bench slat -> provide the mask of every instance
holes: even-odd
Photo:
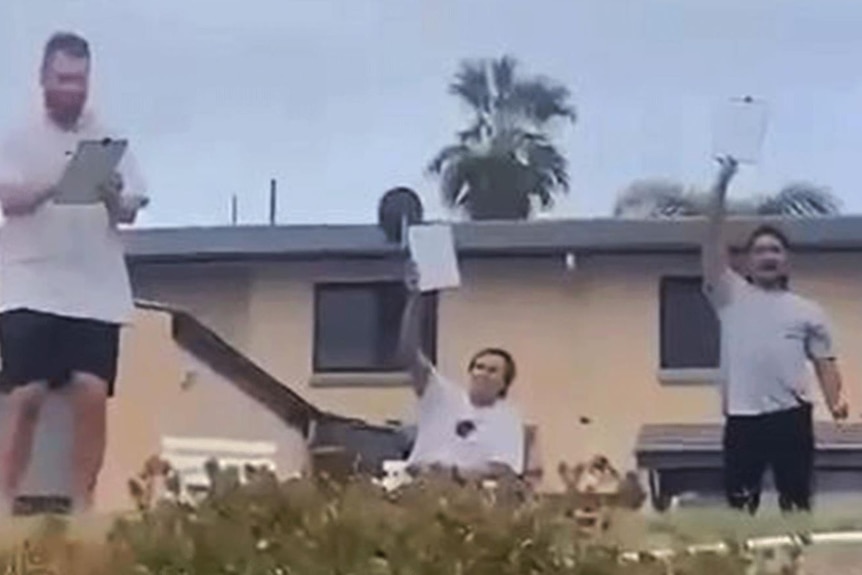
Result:
[[[708,451],[721,450],[723,429],[722,424],[649,424],[642,427],[637,440],[636,452],[641,453],[659,451]],[[815,427],[815,435],[818,450],[833,451],[845,451],[862,450],[862,424],[839,425],[829,422],[816,422]]]

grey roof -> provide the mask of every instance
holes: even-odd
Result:
[[[362,225],[307,225],[160,228],[126,231],[127,254],[133,262],[192,260],[253,259],[317,259],[331,257],[350,258],[394,256],[401,247],[387,241],[382,231],[375,224]],[[662,252],[680,252],[696,250],[703,225],[703,220],[634,220],[605,218],[584,220],[543,220],[527,222],[484,222],[456,223],[454,229],[459,255],[468,257],[530,255],[552,255],[570,251],[599,253]],[[862,250],[862,216],[784,220],[743,219],[730,222],[730,239],[738,244],[755,225],[766,222],[777,224],[788,234],[796,250]]]

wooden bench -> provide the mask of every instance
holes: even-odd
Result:
[[[654,508],[660,512],[668,509],[676,496],[691,492],[703,495],[719,495],[723,492],[722,436],[724,427],[720,424],[652,424],[641,427],[635,450],[637,467],[648,472],[650,496]],[[862,424],[837,425],[829,422],[817,422],[815,426],[816,445],[815,466],[815,481],[818,492],[862,492]],[[765,486],[769,490],[772,484],[767,476]]]

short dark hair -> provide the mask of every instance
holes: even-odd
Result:
[[[81,36],[77,34],[69,32],[57,32],[50,37],[45,46],[43,54],[42,65],[42,72],[46,70],[54,55],[61,52],[75,58],[90,59],[91,55],[90,46],[87,40]]]
[[[788,236],[777,227],[768,224],[764,224],[757,227],[749,236],[745,245],[745,252],[750,253],[758,240],[763,237],[771,237],[777,240],[786,251],[790,248],[790,242]],[[779,285],[781,289],[788,290],[790,286],[790,280],[786,275],[779,278]],[[745,277],[750,284],[754,279],[749,275]]]
[[[490,355],[496,356],[502,358],[505,364],[503,376],[504,383],[504,387],[500,394],[500,397],[506,397],[507,393],[517,374],[517,367],[514,359],[511,353],[504,349],[495,347],[488,347],[476,352],[471,359],[468,365],[468,369],[471,370],[475,367],[476,362],[482,357]]]
[[[766,224],[764,224],[757,227],[749,236],[745,245],[745,251],[750,252],[758,240],[763,237],[771,237],[775,239],[781,244],[784,249],[790,249],[790,242],[788,236],[778,228],[774,226]]]

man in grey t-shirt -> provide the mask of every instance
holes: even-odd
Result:
[[[817,304],[788,290],[788,239],[779,229],[763,225],[751,234],[746,245],[747,267],[745,278],[729,267],[723,234],[726,191],[738,165],[733,159],[721,159],[722,167],[714,189],[708,227],[703,247],[704,290],[720,320],[723,406],[726,419],[724,438],[725,494],[731,507],[755,513],[759,505],[762,477],[767,467],[772,468],[781,509],[787,511],[810,509],[814,453],[812,402],[808,381],[808,363],[813,365],[829,409],[836,420],[846,419],[849,410],[843,395],[841,377],[836,362],[827,320]]]

